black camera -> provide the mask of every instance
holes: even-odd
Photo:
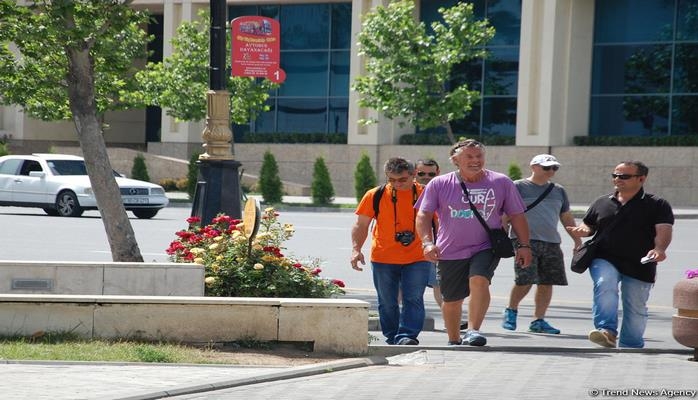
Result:
[[[402,232],[397,232],[395,235],[395,241],[399,242],[400,243],[404,246],[408,246],[414,241],[415,237],[415,236],[414,232],[410,231],[400,231]]]

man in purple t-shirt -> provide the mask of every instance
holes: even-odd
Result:
[[[530,248],[528,224],[524,215],[525,205],[513,183],[506,175],[485,169],[485,147],[479,142],[468,138],[453,145],[450,150],[450,161],[459,169],[455,172],[435,177],[426,188],[415,205],[417,209],[416,230],[422,241],[425,258],[433,262],[439,261],[438,272],[443,299],[442,311],[450,345],[468,344],[475,346],[484,346],[487,340],[479,331],[490,303],[489,286],[499,259],[493,255],[488,234],[470,208],[471,201],[491,229],[502,228],[502,214],[507,214],[518,241],[515,259],[524,268],[531,263],[532,257]],[[461,340],[459,327],[463,301],[469,295],[468,323],[469,328]],[[434,212],[440,217],[436,244],[433,241],[431,222]],[[465,183],[468,193],[466,198],[460,182]]]

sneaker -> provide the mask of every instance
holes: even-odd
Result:
[[[543,319],[538,319],[533,321],[532,321],[529,327],[529,332],[539,333],[554,334],[559,334],[561,331],[555,328],[550,325]]]
[[[591,331],[590,330],[588,337],[590,341],[601,346],[611,348],[616,348],[616,336],[612,334],[608,331],[603,329],[596,329]]]
[[[412,338],[406,337],[404,337],[399,340],[398,340],[396,344],[399,345],[417,345],[419,344],[418,340]]]
[[[464,336],[462,340],[471,346],[484,346],[487,342],[486,338],[478,331],[474,330],[468,330]]]
[[[463,331],[467,330],[468,326],[468,322],[466,320],[465,322],[461,322],[460,326],[460,330]]]
[[[518,311],[509,308],[505,308],[503,315],[503,319],[502,326],[504,329],[511,330],[516,330],[517,323],[516,322]]]
[[[448,346],[458,346],[463,344],[463,340],[461,339],[457,340],[459,341],[448,341]]]

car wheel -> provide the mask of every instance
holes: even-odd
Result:
[[[80,206],[76,195],[71,191],[63,191],[58,194],[56,202],[56,208],[58,215],[65,217],[78,217],[83,214],[83,210]]]
[[[57,210],[53,208],[43,208],[43,210],[47,215],[52,216],[58,216],[59,214]]]
[[[157,214],[159,210],[157,209],[135,209],[137,210],[132,210],[133,213],[137,218],[142,219],[148,219],[152,218]]]

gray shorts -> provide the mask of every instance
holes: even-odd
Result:
[[[470,292],[469,285],[469,278],[473,276],[482,276],[486,278],[491,282],[492,277],[500,259],[494,256],[489,248],[477,253],[468,259],[452,260],[440,260],[437,266],[441,292],[444,301],[449,302],[461,300],[469,296]]]
[[[568,284],[566,277],[564,258],[562,251],[559,244],[534,240],[531,240],[532,254],[533,256],[531,265],[527,268],[521,268],[519,264],[515,264],[515,285],[530,285],[534,284],[555,285],[564,286]]]

